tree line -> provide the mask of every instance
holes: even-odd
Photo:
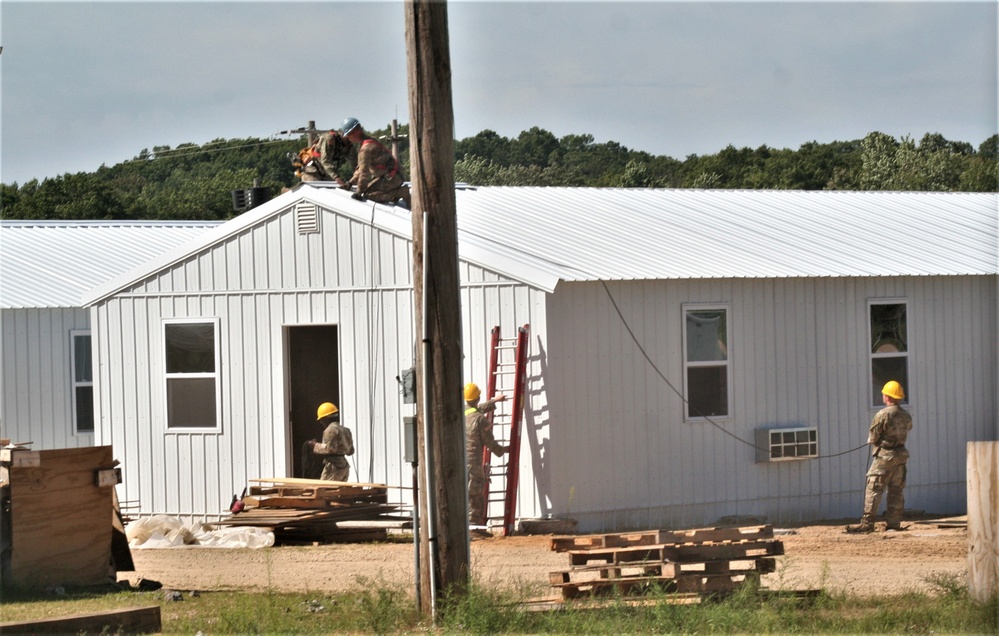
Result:
[[[808,142],[796,150],[761,147],[755,149],[727,147],[712,155],[691,155],[682,160],[631,149],[612,141],[598,144],[590,134],[558,136],[536,126],[511,139],[488,130],[455,142],[455,180],[475,186],[531,186],[825,190],[889,190],[999,192],[999,135],[994,135],[975,148],[970,143],[946,140],[942,135],[926,133],[918,142],[873,131],[861,140],[828,143]],[[89,173],[68,174],[20,184],[0,184],[0,219],[109,220],[223,220],[237,215],[231,192],[250,188],[256,183],[275,194],[298,183],[289,156],[307,144],[305,137],[287,139],[218,139],[202,145],[159,146],[143,150],[131,160]],[[399,154],[408,176],[407,126],[400,127]],[[387,139],[389,127],[369,133]]]

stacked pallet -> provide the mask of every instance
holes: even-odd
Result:
[[[398,514],[400,505],[388,503],[388,487],[382,484],[343,482],[291,478],[251,479],[252,485],[243,497],[244,510],[221,521],[219,525],[260,527],[274,532],[276,544],[294,544],[385,540],[389,528],[410,528],[412,524],[410,517]]]
[[[628,596],[654,589],[672,593],[705,595],[731,593],[748,580],[775,570],[775,556],[783,555],[783,543],[774,539],[772,526],[763,525],[754,527],[712,528],[674,531],[662,530],[628,533],[553,537],[550,541],[551,550],[568,554],[570,569],[549,573],[552,587],[560,588],[563,599],[612,593]]]

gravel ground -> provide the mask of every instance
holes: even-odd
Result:
[[[413,588],[414,552],[412,544],[388,542],[238,549],[192,547],[132,550],[136,571],[119,573],[118,578],[136,584],[140,578],[156,581],[171,589],[200,591],[244,589],[335,593],[366,587]],[[778,558],[777,572],[763,576],[764,587],[794,590],[821,588],[867,595],[896,594],[915,590],[932,591],[932,579],[967,575],[967,529],[929,520],[908,522],[905,531],[855,535],[842,532],[847,520],[775,530],[786,554]],[[539,597],[559,596],[548,584],[548,573],[569,568],[566,555],[549,550],[549,535],[479,538],[472,542],[472,576],[489,586],[520,589]]]

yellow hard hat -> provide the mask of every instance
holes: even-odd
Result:
[[[882,389],[883,394],[897,400],[901,400],[905,398],[904,392],[899,382],[893,380],[887,382]]]
[[[317,410],[317,420],[321,420],[325,417],[335,414],[338,412],[337,406],[329,402],[327,402],[320,405]]]
[[[481,391],[477,385],[473,383],[467,383],[464,388],[464,397],[465,401],[472,401],[477,399],[481,396]]]

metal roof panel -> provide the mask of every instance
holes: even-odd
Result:
[[[1,221],[0,229],[0,308],[35,308],[80,307],[82,293],[123,273],[159,254],[190,240],[221,223],[213,221]]]

